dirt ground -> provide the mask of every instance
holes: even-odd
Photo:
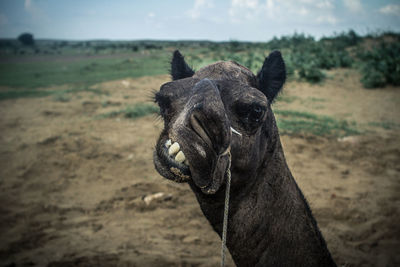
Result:
[[[152,91],[168,80],[167,75],[123,80],[104,83],[94,86],[109,94],[98,94],[83,92],[69,95],[69,101],[60,102],[53,97],[22,99],[2,101],[0,107],[0,265],[8,266],[218,266],[220,259],[220,240],[201,213],[194,195],[186,184],[177,184],[161,178],[154,169],[152,160],[153,146],[162,127],[162,122],[152,115],[135,120],[126,119],[121,116],[112,118],[101,118],[97,115],[122,108],[127,104],[148,101]],[[338,139],[307,135],[281,136],[289,166],[309,202],[334,258],[339,266],[400,266],[400,129],[367,128],[370,122],[387,122],[400,123],[400,88],[388,88],[377,90],[366,90],[361,88],[357,78],[345,71],[337,71],[322,85],[288,82],[284,96],[293,97],[294,102],[277,102],[275,108],[301,110],[355,121],[365,130],[363,135]],[[227,266],[235,266],[230,259]],[[159,197],[149,201],[152,196]]]

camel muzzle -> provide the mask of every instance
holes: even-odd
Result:
[[[212,81],[208,79],[204,79],[195,84],[192,90],[192,95],[187,104],[191,106],[191,112],[188,117],[188,122],[193,132],[199,136],[203,141],[203,145],[208,146],[207,151],[212,151],[205,156],[212,158],[211,174],[207,175],[203,175],[191,164],[192,181],[206,194],[212,194],[216,192],[224,182],[225,173],[228,165],[228,157],[226,153],[230,146],[231,138],[231,128],[220,93],[216,84]]]

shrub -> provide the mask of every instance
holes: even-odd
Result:
[[[322,38],[321,41],[325,43],[330,43],[335,49],[336,50],[342,50],[348,47],[355,46],[363,39],[353,30],[349,30],[348,32],[344,32],[334,35],[336,36]]]
[[[294,35],[288,36],[283,36],[279,38],[275,37],[270,41],[267,44],[267,48],[268,46],[271,50],[275,49],[290,48],[296,48],[296,49],[300,46],[305,46],[311,44],[315,42],[314,38],[311,36],[307,36],[303,33],[299,34],[297,33],[292,34]]]
[[[336,52],[337,60],[338,58],[338,63],[337,67],[345,67],[343,68],[351,67],[353,64],[354,60],[345,49],[344,51],[340,51]]]
[[[365,88],[373,88],[384,87],[386,83],[386,81],[385,77],[382,72],[378,71],[372,67],[368,67],[368,65],[367,65],[363,68],[361,82]]]
[[[371,50],[360,53],[359,56],[362,62],[361,68],[361,72],[362,76],[361,81],[365,88],[373,88],[382,87],[387,84],[396,85],[394,86],[400,85],[400,45],[398,42],[388,43],[381,42],[379,45]]]
[[[298,71],[299,77],[311,83],[317,83],[322,81],[325,77],[324,73],[321,72],[315,65],[309,64],[304,64],[300,66]]]
[[[19,35],[17,39],[24,45],[29,46],[33,46],[34,44],[34,39],[32,34],[28,33],[24,33],[20,35]]]

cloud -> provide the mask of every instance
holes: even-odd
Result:
[[[149,18],[151,18],[155,17],[155,14],[153,12],[149,12],[148,15]]]
[[[24,5],[24,7],[26,11],[27,12],[33,16],[38,17],[39,17],[41,12],[34,4],[32,0],[25,0]]]
[[[390,4],[385,6],[384,6],[379,9],[379,12],[383,14],[390,15],[400,16],[400,5],[398,4]]]
[[[37,2],[32,0],[25,0],[24,3],[24,7],[25,11],[29,14],[31,27],[33,24],[42,25],[45,23],[50,24],[48,23],[52,23],[47,15],[44,11],[45,10],[41,9]]]
[[[360,0],[343,0],[344,5],[352,12],[359,12],[363,10],[363,8]]]
[[[333,2],[332,4],[332,0],[325,0],[323,1],[317,1],[319,2],[315,3],[317,8],[324,9],[333,9],[334,7]]]
[[[335,24],[339,21],[338,20],[335,16],[331,15],[326,15],[328,16],[321,16],[317,17],[316,22],[321,23],[326,23],[334,25]]]
[[[228,13],[230,17],[232,22],[240,22],[244,20],[251,20],[257,17],[261,10],[264,10],[265,8],[266,7],[261,4],[260,5],[258,0],[232,0],[231,5],[228,11]]]
[[[293,6],[297,6],[298,4],[314,7],[321,9],[331,9],[334,7],[333,2],[333,0],[300,0],[296,1],[286,0],[282,0],[284,1],[279,1],[279,3],[285,3],[293,5]],[[269,0],[267,0],[268,3]],[[276,2],[278,2],[277,0]]]
[[[25,0],[24,5],[25,9],[28,10],[32,8],[32,1],[30,0]]]
[[[255,20],[271,20],[275,23],[285,23],[288,21],[295,23],[313,23],[324,24],[322,23],[336,24],[338,20],[333,14],[334,4],[334,0],[268,0],[261,2],[257,0],[232,0],[231,5],[228,12],[232,22],[239,22]]]
[[[195,0],[193,8],[187,11],[187,15],[193,19],[198,19],[201,15],[204,10],[209,8],[213,8],[214,6],[214,4],[212,0]]]
[[[232,0],[232,2],[231,6],[234,7],[247,8],[254,9],[258,7],[258,0]]]
[[[305,16],[309,14],[309,10],[307,9],[308,8],[302,7],[298,10],[298,14],[304,16]]]

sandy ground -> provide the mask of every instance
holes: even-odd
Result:
[[[0,109],[0,265],[8,266],[219,266],[220,240],[202,215],[194,196],[186,184],[176,184],[160,177],[154,169],[152,161],[153,147],[163,124],[152,115],[131,121],[122,117],[99,119],[98,115],[121,108],[125,105],[149,100],[152,91],[168,80],[167,75],[109,82],[94,86],[109,94],[78,93],[72,95],[69,102],[59,102],[53,97],[10,100],[1,102]],[[365,126],[366,134],[342,139],[313,136],[282,136],[286,158],[295,177],[309,202],[334,258],[339,266],[400,266],[400,130],[371,129]],[[400,88],[365,90],[360,87],[356,77],[344,71],[331,73],[332,77],[323,86],[292,82],[287,84],[285,96],[295,98],[291,103],[277,102],[275,108],[303,110],[355,121],[361,125],[382,121],[400,123]],[[149,197],[160,192],[158,198],[148,201]],[[230,259],[228,266],[234,266]]]

